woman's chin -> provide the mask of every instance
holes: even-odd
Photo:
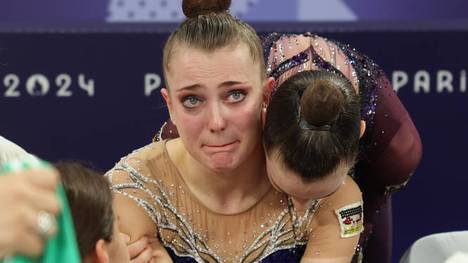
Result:
[[[239,166],[235,160],[231,154],[216,154],[216,156],[211,156],[210,165],[211,169],[217,172],[218,172],[230,171],[235,169]]]

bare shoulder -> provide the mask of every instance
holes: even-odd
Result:
[[[364,228],[363,223],[362,196],[359,188],[352,178],[348,177],[338,191],[326,198],[322,199],[311,224],[311,230],[309,236],[309,240],[304,255],[300,262],[339,262],[341,263],[350,262],[353,255],[361,233]],[[320,254],[315,252],[320,250]]]
[[[322,223],[328,223],[336,221],[336,212],[347,208],[356,207],[362,207],[362,193],[359,187],[356,183],[352,178],[348,176],[345,180],[343,184],[335,193],[328,197],[321,200],[319,209],[317,211],[316,216],[318,220]]]
[[[343,183],[343,185],[339,188],[337,192],[336,192],[328,198],[330,201],[334,201],[340,203],[339,201],[342,201],[347,202],[347,200],[351,201],[355,200],[357,201],[362,199],[362,193],[359,187],[355,181],[354,180],[354,179],[349,176],[347,176]]]

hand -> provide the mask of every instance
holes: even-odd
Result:
[[[58,214],[61,209],[60,203],[55,193],[59,180],[59,176],[57,172],[50,168],[35,168],[30,170],[11,172],[4,175],[0,176],[0,206],[2,210],[0,214],[0,258],[17,253],[29,256],[37,256],[41,254],[48,237],[56,232],[55,220],[46,233],[42,232],[40,227],[39,220],[40,215],[54,216]]]
[[[129,255],[132,263],[152,263],[154,262],[153,257],[153,250],[150,245],[150,239],[145,236],[144,236],[129,245],[127,241]],[[124,240],[131,240],[129,239],[131,238],[124,234],[121,234],[125,236]]]

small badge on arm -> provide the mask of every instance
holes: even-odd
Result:
[[[337,215],[341,230],[341,238],[347,238],[352,237],[360,234],[364,230],[363,219],[363,202],[358,202],[346,206],[339,209],[335,210],[335,214]]]

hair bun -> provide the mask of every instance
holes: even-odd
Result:
[[[336,120],[340,112],[345,99],[343,93],[329,81],[323,80],[317,80],[313,85],[308,87],[305,89],[301,99],[301,114],[308,123],[317,126],[327,125]]]
[[[183,12],[186,17],[190,18],[205,14],[212,13],[216,13],[223,12],[228,10],[231,4],[231,0],[183,0],[182,6]]]

